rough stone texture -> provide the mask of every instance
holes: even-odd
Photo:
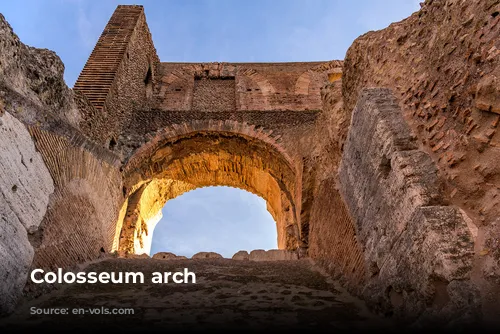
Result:
[[[295,252],[284,250],[273,249],[268,251],[262,250],[252,250],[249,255],[249,261],[274,261],[293,260],[297,260],[299,255]]]
[[[118,257],[129,259],[147,259],[151,257],[148,254],[144,253],[142,253],[132,254],[119,252],[117,253],[121,256]]]
[[[240,251],[239,251],[233,255],[232,259],[235,260],[249,260],[249,253],[246,251],[242,251],[244,250]]]
[[[222,255],[219,254],[214,252],[198,252],[192,256],[192,259],[216,259],[223,258]]]
[[[194,84],[192,109],[196,110],[212,112],[228,111],[231,112],[236,109],[235,88],[235,83],[234,76],[230,78],[218,79],[210,79],[206,78],[198,79],[195,78]]]
[[[122,249],[134,252],[137,247],[134,243],[138,236],[146,241],[143,231],[153,230],[153,223],[138,223],[141,214],[132,212],[150,212],[149,217],[158,213],[166,201],[179,195],[186,191],[199,187],[221,185],[240,188],[258,195],[267,200],[268,208],[278,225],[278,247],[294,249],[300,244],[301,235],[287,233],[284,228],[288,226],[297,230],[298,223],[295,213],[298,209],[294,199],[296,192],[296,176],[287,159],[274,147],[272,142],[262,141],[262,136],[250,137],[251,133],[223,133],[214,131],[197,133],[187,127],[186,133],[174,137],[168,132],[159,136],[152,144],[144,147],[137,154],[136,159],[131,161],[125,170],[125,188],[130,193],[129,210],[124,226]],[[151,193],[151,201],[144,202],[141,198],[147,198]],[[138,208],[138,202],[144,207]],[[136,161],[141,163],[136,167]],[[141,225],[141,230],[136,229]],[[145,222],[149,219],[141,219]]]
[[[14,33],[2,14],[0,14],[0,109],[4,109],[23,121],[30,124],[43,124],[49,126],[62,121],[72,126],[77,126],[81,118],[77,104],[73,102],[74,93],[66,85],[63,79],[64,65],[54,52],[46,49],[39,49],[27,46],[20,41]],[[82,108],[88,108],[83,103]]]
[[[34,253],[33,247],[29,241],[29,234],[34,232],[40,224],[46,212],[50,194],[54,191],[54,184],[50,174],[40,154],[36,151],[35,146],[27,129],[22,123],[7,112],[3,112],[0,116],[0,251],[0,282],[0,314],[13,309],[25,283]]]
[[[395,99],[389,89],[366,89],[360,96],[352,115],[351,125],[345,145],[339,173],[341,191],[351,214],[355,219],[357,236],[364,249],[364,259],[370,275],[362,295],[374,308],[386,314],[393,314],[408,321],[412,321],[425,312],[428,317],[432,308],[437,321],[477,321],[480,314],[480,305],[477,288],[470,281],[474,251],[473,237],[459,208],[447,206],[442,196],[436,168],[428,155],[418,149],[417,141],[405,122]],[[449,283],[460,280],[471,286],[461,291],[449,291],[454,287]]]
[[[159,62],[146,21],[143,6],[118,6],[99,39],[93,51],[75,84],[75,91],[85,95],[95,108],[94,112],[83,114],[80,125],[85,134],[89,136],[94,140],[112,149],[118,140],[118,136],[128,128],[128,120],[133,119],[133,114],[137,109],[142,108],[150,102]]]
[[[90,260],[99,256],[101,252],[108,252],[113,251],[113,243],[117,233],[116,226],[119,210],[123,200],[120,174],[116,166],[106,163],[104,158],[72,141],[32,126],[30,130],[35,140],[37,149],[41,154],[55,183],[55,190],[50,199],[49,207],[36,234],[38,247],[32,267],[47,268],[54,266],[63,267]]]
[[[424,149],[435,162],[445,186],[445,193],[450,202],[464,210],[478,229],[478,236],[475,242],[474,279],[481,288],[484,307],[483,314],[498,323],[498,296],[500,292],[500,253],[496,250],[500,242],[499,222],[500,210],[500,166],[497,161],[500,153],[499,115],[500,41],[500,3],[496,0],[482,0],[466,1],[450,0],[446,1],[425,1],[420,10],[401,22],[394,23],[380,31],[367,33],[356,40],[346,54],[343,77],[343,94],[346,114],[350,114],[363,87],[389,87],[400,98],[403,115]]]
[[[0,147],[6,146],[1,155],[2,174],[1,179],[11,184],[7,187],[2,181],[2,219],[5,231],[2,235],[2,262],[13,277],[2,283],[2,293],[8,300],[1,299],[0,313],[8,311],[22,291],[28,269],[36,267],[46,269],[56,266],[66,267],[99,257],[112,250],[120,231],[116,231],[118,214],[123,201],[121,186],[121,176],[116,155],[90,141],[78,129],[81,114],[94,109],[85,97],[74,93],[65,86],[63,79],[64,65],[52,51],[31,48],[21,43],[2,16],[0,22],[0,121],[3,136]],[[43,292],[45,288],[28,285],[25,290],[26,295],[36,295]],[[4,211],[11,206],[12,212]]]
[[[0,116],[6,112],[27,125],[55,185],[39,229],[29,236],[35,251],[33,266],[48,268],[55,266],[69,267],[116,250],[122,257],[148,257],[152,231],[165,201],[198,187],[224,185],[247,190],[264,198],[277,226],[279,248],[294,252],[294,257],[311,256],[353,292],[366,297],[373,308],[400,316],[419,315],[415,327],[437,320],[452,323],[456,319],[466,322],[478,317],[479,298],[484,316],[497,320],[500,285],[500,237],[498,169],[498,113],[498,1],[426,1],[419,13],[380,32],[371,32],[354,41],[345,61],[298,63],[161,63],[157,57],[142,6],[119,6],[110,19],[72,92],[62,81],[62,64],[53,52],[26,47],[21,43],[1,16],[0,22]],[[360,89],[369,86],[388,86],[401,100],[401,111],[383,89],[359,98]],[[358,121],[350,118],[355,105],[360,108]],[[8,229],[25,229],[19,224],[9,222]],[[27,242],[20,240],[20,252],[29,248]],[[10,137],[16,148],[25,144]]]
[[[360,293],[360,289],[365,279],[366,271],[362,248],[357,239],[355,227],[350,214],[338,190],[334,179],[330,178],[321,182],[311,211],[312,211],[309,235],[309,250],[308,254],[326,269],[330,274],[339,279],[352,290]]]
[[[154,259],[169,260],[177,260],[188,259],[184,256],[178,256],[172,253],[168,252],[160,252],[155,254],[151,257]]]
[[[315,132],[311,139],[307,144],[310,148],[310,157],[305,161],[303,187],[308,188],[307,210],[305,210],[301,218],[309,222],[308,254],[324,267],[331,275],[341,280],[350,291],[360,294],[366,274],[366,270],[363,255],[363,249],[357,238],[353,219],[339,192],[338,179],[337,175],[342,153],[342,148],[349,126],[350,117],[343,108],[341,89],[342,85],[342,72],[334,72],[330,79],[330,83],[322,87],[321,93],[323,104],[322,112],[317,121]]]
[[[370,280],[363,293],[367,302],[377,301],[372,308],[387,312],[391,310],[395,316],[408,319],[419,318],[413,326],[434,324],[440,325],[457,326],[469,323],[477,323],[481,316],[481,302],[478,288],[469,280],[472,268],[473,242],[462,215],[456,207],[436,206],[419,207],[393,246],[375,277]]]

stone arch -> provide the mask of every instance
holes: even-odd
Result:
[[[161,217],[158,213],[167,201],[193,189],[209,186],[228,186],[243,189],[266,199],[268,210],[276,221],[278,236],[278,247],[285,249],[296,249],[305,245],[306,241],[301,241],[298,233],[300,216],[297,212],[297,170],[291,158],[270,134],[248,125],[235,122],[195,122],[191,125],[185,124],[173,126],[158,133],[152,140],[136,151],[124,168],[124,193],[127,199],[117,233],[120,239],[118,250],[130,253],[149,252],[152,229]]]
[[[300,95],[308,95],[309,93],[309,87],[311,79],[311,76],[308,70],[307,72],[302,73],[296,81],[295,86],[295,94]]]
[[[339,80],[342,76],[342,66],[344,64],[340,61],[330,61],[332,62],[325,63],[315,66],[304,72],[299,76],[295,82],[294,91],[295,95],[309,96],[309,95],[313,96],[319,93],[324,85],[325,82],[333,82]],[[320,108],[319,104],[317,108]]]
[[[264,96],[268,96],[275,93],[275,89],[273,85],[261,74],[254,69],[247,69],[242,72],[242,74],[249,77],[256,82]]]
[[[162,83],[159,87],[157,94],[162,97],[163,101],[168,102],[168,108],[172,110],[188,110],[191,104],[192,94],[186,94],[186,91],[190,90],[193,84],[193,75],[187,72],[182,69],[178,69],[161,78]]]
[[[237,86],[237,91],[239,96],[237,100],[237,109],[242,110],[254,110],[267,109],[271,108],[271,104],[270,97],[275,94],[275,89],[268,79],[254,69],[247,68],[239,70],[236,86]]]

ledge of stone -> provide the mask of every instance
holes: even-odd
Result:
[[[216,259],[223,258],[222,255],[219,254],[214,252],[198,252],[191,257],[191,259]]]
[[[155,254],[151,257],[154,259],[167,260],[180,260],[187,259],[187,257],[183,256],[178,256],[170,252],[160,252]]]
[[[261,261],[270,261],[293,260],[298,260],[298,255],[296,252],[285,250],[272,249],[267,251],[258,249],[260,250],[252,250],[249,255],[247,251],[240,251],[233,255],[232,260],[240,260]]]

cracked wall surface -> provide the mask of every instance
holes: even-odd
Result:
[[[36,150],[26,126],[7,112],[1,111],[0,116],[0,176],[0,256],[0,279],[2,283],[0,287],[0,313],[12,310],[21,294],[24,285],[34,256],[34,249],[29,236],[37,230],[46,212],[50,194],[54,191],[54,182],[41,156]]]

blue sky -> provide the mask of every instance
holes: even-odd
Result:
[[[371,30],[381,29],[408,16],[419,9],[419,0],[262,0],[148,0],[142,1],[106,0],[26,0],[12,1],[2,0],[0,4],[0,10],[24,43],[32,46],[54,50],[65,63],[65,81],[72,87],[106,24],[118,4],[144,4],[146,16],[160,60],[180,62],[263,62],[314,61],[343,59],[348,48],[356,37]],[[198,251],[217,251],[228,257],[239,249],[276,248],[276,237],[275,224],[266,210],[264,201],[252,194],[240,190],[221,187],[214,187],[195,190],[168,202],[163,210],[164,217],[155,230],[152,253],[163,250],[189,256]]]
[[[275,222],[270,214],[266,209],[266,202],[258,196],[243,190],[227,187],[206,187],[191,191],[167,202],[162,211],[163,217],[154,230],[151,254],[161,251],[169,251],[179,255],[190,256],[200,251],[213,251],[230,258],[235,253],[240,250],[267,249],[277,248],[277,234]]]

